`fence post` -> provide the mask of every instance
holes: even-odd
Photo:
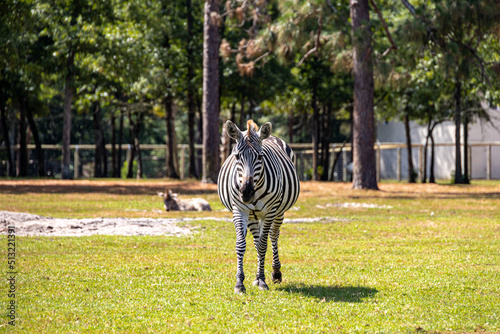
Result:
[[[490,180],[491,178],[491,145],[489,145],[487,146],[486,155],[486,176],[487,180]]]
[[[185,147],[186,146],[182,145],[180,155],[181,153],[180,160],[180,179],[184,179],[185,175]]]
[[[398,147],[397,150],[397,181],[400,182],[401,180],[402,171],[401,158],[401,147]]]
[[[76,145],[74,151],[74,179],[78,179],[80,177],[79,172],[79,167],[80,163],[79,158],[79,149],[78,145]]]

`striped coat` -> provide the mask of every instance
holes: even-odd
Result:
[[[283,221],[285,212],[294,205],[298,197],[300,189],[299,181],[293,161],[293,153],[290,147],[282,140],[271,135],[271,123],[265,123],[260,130],[251,120],[247,124],[247,131],[241,132],[234,123],[227,121],[226,128],[229,136],[236,140],[236,144],[230,156],[224,163],[219,174],[218,183],[218,195],[224,206],[233,213],[233,221],[236,233],[237,273],[235,291],[239,293],[245,293],[244,285],[243,258],[246,248],[246,235],[248,229],[252,233],[258,254],[258,269],[254,285],[258,285],[260,289],[269,289],[265,282],[264,265],[268,236],[271,240],[273,251],[273,282],[281,282],[281,275],[278,248],[279,229]]]

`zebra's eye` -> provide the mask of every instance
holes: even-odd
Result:
[[[263,156],[264,155],[260,154],[258,156],[258,160],[262,160]]]
[[[235,153],[235,157],[238,161],[240,158],[240,154],[239,153]]]

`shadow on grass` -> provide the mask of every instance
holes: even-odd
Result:
[[[155,196],[158,191],[164,192],[167,188],[181,195],[201,195],[216,194],[217,190],[216,185],[203,184],[195,181],[158,180],[151,182],[134,182],[134,180],[106,179],[107,180],[89,179],[76,180],[34,179],[30,183],[31,179],[19,179],[6,180],[0,179],[0,194],[22,194],[31,193],[54,194],[77,193],[99,193],[125,195],[150,195]]]
[[[309,297],[318,299],[327,302],[341,302],[358,303],[363,302],[363,299],[373,297],[378,291],[378,290],[371,288],[359,286],[339,286],[317,285],[295,284],[291,283],[278,287],[277,290],[287,292],[291,294],[300,294]]]

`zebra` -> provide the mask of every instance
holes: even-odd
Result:
[[[278,252],[278,244],[279,230],[284,218],[284,213],[294,205],[298,198],[300,190],[299,179],[293,161],[294,156],[290,146],[280,139],[271,135],[272,127],[271,123],[265,123],[259,130],[256,124],[251,120],[247,122],[247,131],[242,132],[234,123],[228,120],[225,125],[228,135],[237,141],[231,154],[226,160],[220,170],[217,183],[219,197],[224,206],[233,214],[233,222],[236,232],[237,271],[236,278],[235,292],[241,294],[247,292],[243,283],[245,278],[243,267],[243,259],[246,248],[246,240],[247,228],[253,234],[254,244],[258,254],[258,268],[255,280],[252,284],[263,290],[270,289],[265,281],[264,266],[268,237],[271,239],[273,255],[272,266],[273,270],[272,277],[273,283],[282,283],[281,265]]]

